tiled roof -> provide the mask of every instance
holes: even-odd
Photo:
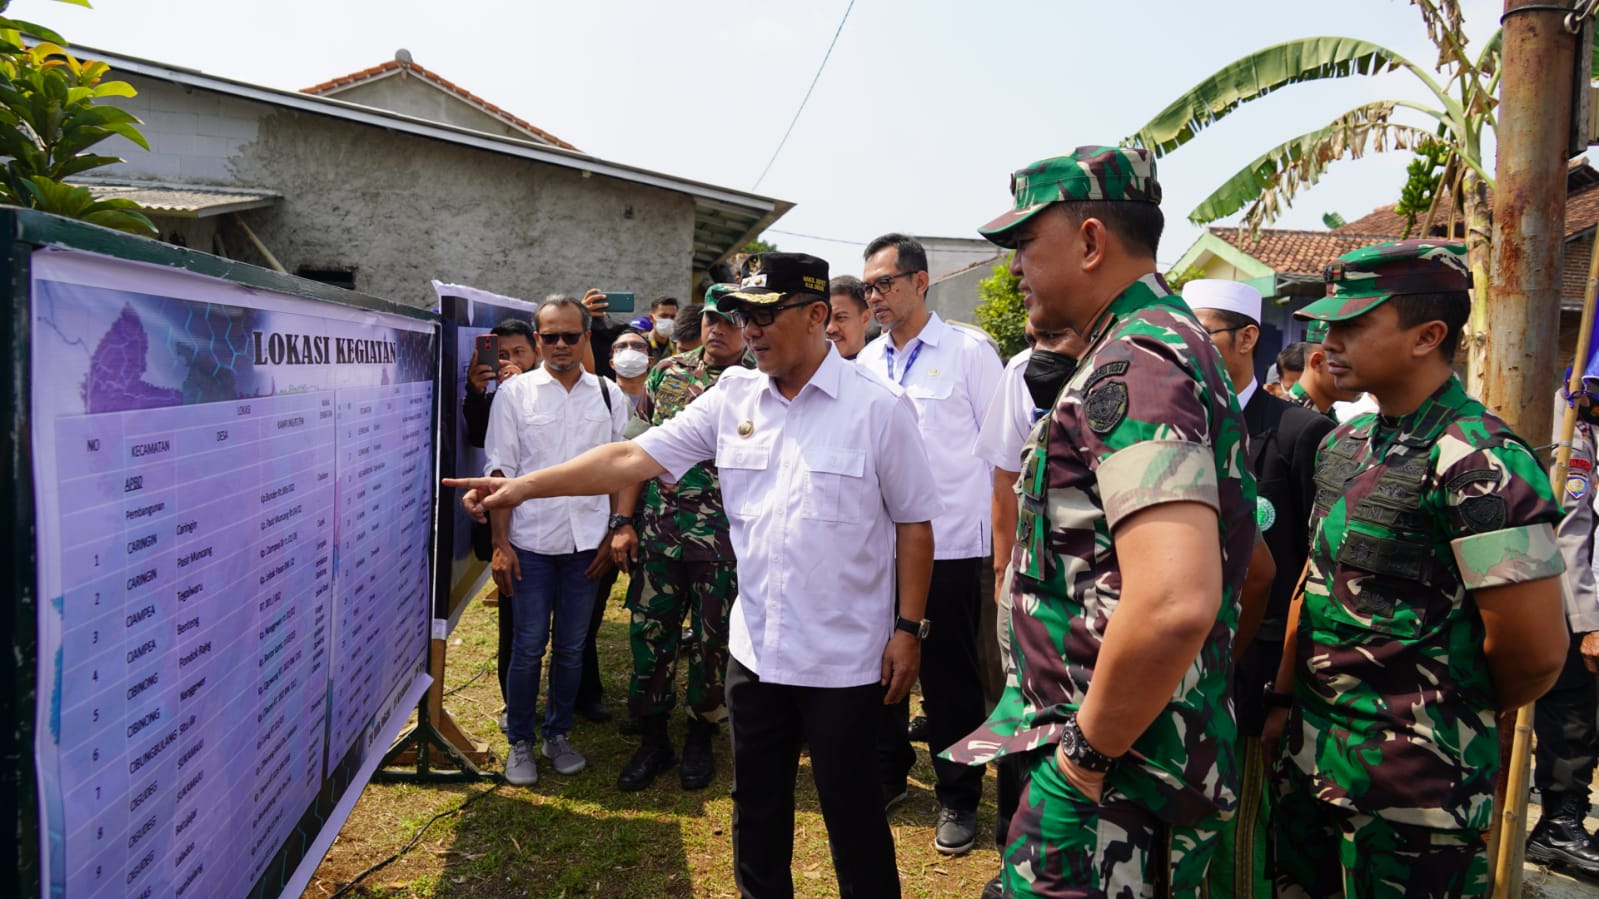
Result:
[[[1344,231],[1268,229],[1262,229],[1256,238],[1251,239],[1247,228],[1224,226],[1211,226],[1208,231],[1280,274],[1298,274],[1319,276],[1328,261],[1342,254],[1378,241],[1392,239],[1389,235],[1348,233]]]
[[[478,96],[409,59],[396,59],[303,89],[302,93],[320,96],[332,96],[357,85],[403,72],[421,77],[473,106],[539,139],[565,149],[577,151],[576,147]]]
[[[1565,237],[1569,239],[1599,224],[1599,172],[1584,161],[1578,161],[1569,166],[1567,174],[1567,200]],[[1377,208],[1367,215],[1334,229],[1334,233],[1384,235],[1396,238],[1404,234],[1406,219],[1394,212],[1394,203]],[[1434,228],[1444,228],[1448,222],[1449,196],[1447,192],[1439,200],[1439,207],[1433,222]],[[1463,224],[1458,213],[1455,218],[1457,234],[1462,233]],[[1425,219],[1425,215],[1417,215],[1417,230]],[[1488,201],[1492,202],[1491,190]]]

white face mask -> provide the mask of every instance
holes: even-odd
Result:
[[[646,354],[636,349],[628,348],[616,353],[612,359],[612,367],[619,376],[630,378],[642,375],[647,369],[649,365],[649,359]]]
[[[675,319],[662,318],[655,321],[655,330],[658,335],[664,339],[671,339],[675,329]]]

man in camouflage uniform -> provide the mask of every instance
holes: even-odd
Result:
[[[1356,250],[1327,266],[1327,296],[1295,314],[1331,325],[1324,343],[1329,369],[1341,389],[1370,391],[1380,413],[1362,415],[1334,430],[1319,450],[1307,579],[1292,609],[1282,665],[1272,690],[1288,710],[1279,775],[1278,883],[1286,896],[1476,896],[1487,886],[1483,833],[1490,824],[1500,751],[1494,711],[1509,711],[1538,697],[1554,682],[1567,648],[1553,526],[1560,518],[1543,468],[1526,443],[1464,391],[1450,367],[1469,308],[1470,276],[1462,244],[1402,240]],[[1272,714],[1269,732],[1286,712]]]
[[[629,690],[630,712],[643,722],[643,743],[619,775],[618,788],[625,791],[642,790],[677,760],[667,730],[667,717],[674,704],[677,661],[683,650],[690,653],[686,702],[689,714],[680,777],[684,789],[702,789],[712,781],[715,767],[711,741],[726,713],[723,684],[727,662],[729,613],[737,592],[736,566],[715,466],[708,461],[692,468],[675,484],[656,479],[646,482],[636,545],[641,558],[634,575],[641,579],[641,590],[629,593],[630,637],[634,667]],[[703,346],[663,360],[647,376],[646,386],[653,408],[651,425],[665,423],[712,386],[729,366],[754,367],[741,332],[718,309],[717,300],[734,285],[714,285],[706,292],[702,324]],[[633,509],[639,492],[636,487],[619,497],[619,509]],[[623,536],[613,540],[613,552],[630,557],[633,545]],[[685,614],[695,637],[692,646],[681,646]]]
[[[1069,156],[1043,160],[1012,175],[1015,209],[980,230],[991,240],[1017,249],[1012,263],[1036,328],[1085,334],[1081,364],[1034,430],[1022,460],[1018,530],[1013,556],[1011,656],[1005,693],[984,726],[946,751],[950,758],[976,765],[1014,754],[1027,759],[1028,775],[1005,852],[1004,891],[1006,896],[1198,895],[1216,842],[1216,821],[1234,806],[1235,728],[1227,687],[1240,592],[1256,539],[1254,481],[1245,463],[1245,424],[1219,357],[1203,328],[1155,272],[1155,252],[1162,224],[1154,162],[1147,150],[1083,146]]]

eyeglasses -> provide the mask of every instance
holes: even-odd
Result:
[[[821,300],[805,299],[799,301],[768,306],[755,305],[751,306],[741,306],[736,309],[728,309],[724,313],[731,323],[740,329],[753,325],[763,328],[771,326],[780,312],[787,309],[804,307]]]
[[[630,349],[645,353],[649,352],[647,346],[641,342],[619,342],[613,344],[612,353]]]
[[[864,294],[868,296],[874,291],[881,294],[886,294],[892,287],[893,281],[899,278],[911,276],[917,272],[909,271],[887,276],[883,276],[864,284]]]
[[[1214,329],[1206,329],[1206,334],[1212,336],[1221,333],[1236,331],[1249,326],[1250,325],[1242,325],[1238,326],[1234,326]]]
[[[576,346],[585,334],[579,330],[576,332],[538,332],[541,343],[549,344],[564,343],[569,346]]]

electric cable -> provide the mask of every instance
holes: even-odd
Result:
[[[827,64],[855,1],[850,0],[818,69],[810,84],[783,137],[760,175],[750,190],[756,190],[772,167],[792,132]]]

